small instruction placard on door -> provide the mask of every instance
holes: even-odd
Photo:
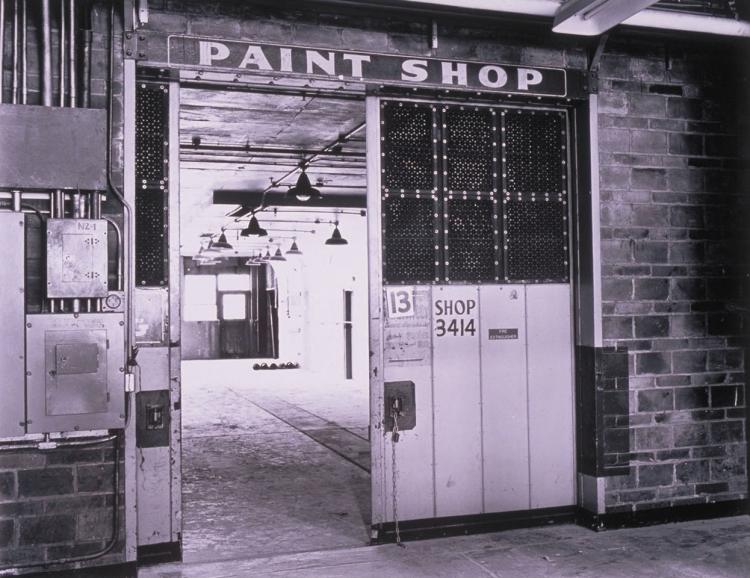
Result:
[[[513,340],[519,338],[518,329],[516,328],[489,328],[489,340]]]

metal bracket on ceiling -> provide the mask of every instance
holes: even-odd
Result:
[[[597,45],[593,51],[589,56],[589,65],[584,77],[584,90],[589,94],[597,94],[599,89],[598,82],[599,84],[598,77],[600,62],[608,37],[608,33],[603,33],[598,39]]]

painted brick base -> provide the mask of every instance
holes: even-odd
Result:
[[[74,567],[72,564],[61,566],[54,563],[63,559],[85,556],[101,552],[113,538],[114,494],[114,448],[111,441],[98,446],[44,451],[28,450],[0,453],[0,569],[15,566],[29,566],[28,572],[42,569],[31,565],[41,564],[43,568],[51,570]],[[124,536],[122,499],[120,499],[118,541],[108,554],[96,562],[100,564],[121,562]],[[120,490],[122,491],[122,462],[120,461]]]

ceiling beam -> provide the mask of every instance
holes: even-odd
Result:
[[[307,201],[302,202],[293,197],[289,198],[286,193],[254,192],[243,190],[235,190],[223,189],[213,191],[213,203],[220,205],[241,205],[239,209],[230,215],[236,217],[246,215],[261,206],[268,207],[294,207],[302,209],[309,208],[354,208],[361,209],[366,208],[366,194],[345,194],[327,195],[317,198],[312,198]]]

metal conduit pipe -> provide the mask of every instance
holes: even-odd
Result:
[[[85,218],[85,196],[79,192],[73,193],[73,219],[80,219]],[[81,298],[73,298],[72,303],[73,313],[80,313],[81,309]]]
[[[103,218],[112,226],[115,231],[116,235],[118,253],[117,254],[117,273],[116,290],[120,291],[124,291],[123,280],[123,269],[122,265],[123,255],[123,248],[122,244],[123,240],[122,236],[122,232],[118,224],[114,220],[107,217]]]
[[[19,63],[18,54],[19,32],[19,21],[18,0],[14,0],[13,11],[13,36],[12,59],[12,95],[11,102],[15,105],[18,101],[18,71]]]
[[[107,112],[107,130],[106,171],[108,188],[112,192],[123,207],[123,231],[119,231],[121,239],[120,245],[123,249],[122,259],[118,259],[118,263],[124,261],[127,274],[127,289],[121,269],[122,283],[125,293],[125,309],[126,327],[125,336],[126,358],[132,355],[134,339],[133,331],[134,321],[134,315],[133,298],[131,292],[131,270],[133,255],[130,243],[130,237],[132,229],[133,212],[131,206],[113,181],[112,168],[111,148],[113,129],[113,124],[114,74],[115,42],[114,38],[115,20],[115,3],[113,2],[110,9],[110,28],[108,101]],[[130,407],[126,397],[126,410]]]
[[[77,51],[76,48],[76,7],[75,0],[69,0],[69,14],[68,18],[69,38],[69,103],[70,107],[77,107],[77,85],[76,62]]]
[[[49,449],[92,446],[106,443],[114,441],[117,437],[116,434],[102,437],[75,439],[70,439],[66,438],[57,440],[50,440],[55,444],[54,447],[39,445],[45,443],[50,444],[49,438],[39,442],[33,442],[29,441],[4,443],[0,443],[0,452],[7,451],[15,451],[33,449],[45,451]]]
[[[5,0],[0,0],[0,63],[4,62],[5,31]],[[3,75],[4,74],[0,74],[0,103],[2,103],[4,99],[3,88],[4,90]]]
[[[51,43],[50,0],[41,0],[42,28],[42,106],[52,106],[52,66]]]
[[[88,108],[90,104],[90,71],[92,35],[92,31],[86,28],[83,32],[83,51],[82,74],[81,106]]]
[[[59,73],[59,107],[65,107],[65,99],[66,77],[65,73],[66,65],[66,21],[65,0],[60,0],[60,21],[59,48],[60,56],[59,60],[60,64]]]
[[[21,104],[27,104],[28,92],[28,74],[27,70],[28,56],[27,38],[28,12],[28,0],[22,0],[21,31],[21,42],[22,46],[21,61],[22,76],[21,85]]]

